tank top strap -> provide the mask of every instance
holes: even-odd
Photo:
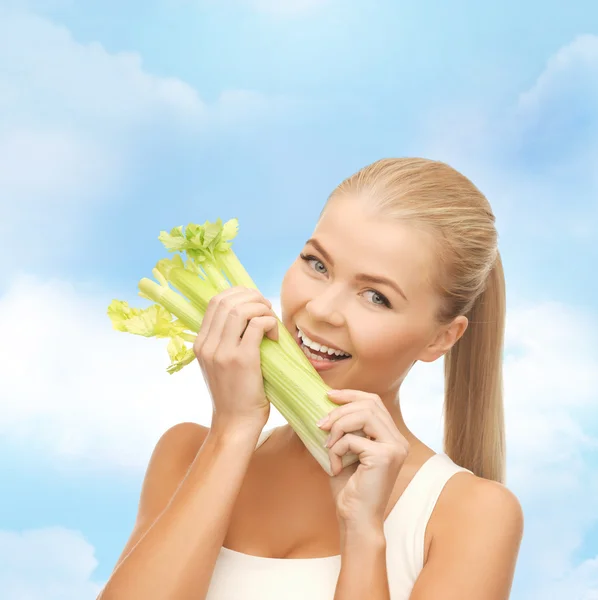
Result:
[[[472,472],[455,464],[447,455],[438,453],[434,455],[424,463],[416,473],[402,494],[387,520],[387,536],[392,555],[396,557],[397,564],[404,564],[408,572],[404,574],[415,579],[424,565],[424,544],[427,525],[438,500],[446,484],[453,475],[460,472]]]
[[[446,454],[439,453],[434,455],[422,465],[400,498],[401,512],[406,512],[413,516],[417,514],[425,528],[438,499],[446,484],[452,476],[459,472],[471,472],[453,462]]]

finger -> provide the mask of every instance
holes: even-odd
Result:
[[[254,288],[249,288],[241,286],[237,286],[241,289],[243,289],[252,293],[255,295],[255,301],[264,303],[270,308],[272,308],[272,303],[264,296],[262,294],[258,289]]]
[[[212,322],[223,301],[230,296],[241,293],[243,291],[238,288],[229,288],[212,297],[209,301],[207,307],[202,323],[200,331],[206,335]]]
[[[341,416],[356,409],[354,407],[364,405],[371,406],[372,410],[379,411],[382,419],[386,421],[390,427],[396,426],[392,417],[380,397],[376,394],[365,392],[358,390],[330,390],[327,395],[335,402],[342,405],[338,408],[333,410],[328,416],[334,418],[334,415]],[[324,426],[331,425],[331,421],[323,421]]]
[[[396,428],[392,417],[386,408],[375,403],[367,399],[363,399],[342,406],[332,410],[326,417],[317,423],[320,428],[324,430],[329,430],[338,419],[352,413],[361,412],[376,414],[383,421],[392,429]]]
[[[383,402],[377,394],[366,392],[360,390],[344,389],[339,390],[333,389],[327,392],[329,398],[334,402],[338,404],[347,404],[362,400],[369,400],[383,406]]]
[[[324,418],[317,422],[317,425],[324,430],[330,429],[333,423],[339,418],[345,415],[358,411],[368,409],[371,405],[365,401],[361,400],[362,401],[356,401],[334,409],[325,416]]]
[[[251,319],[249,323],[240,343],[240,347],[242,351],[254,351],[257,346],[258,349],[264,336],[269,333],[274,332],[274,335],[278,336],[278,319],[273,316],[259,316]]]
[[[253,302],[263,302],[263,298],[257,290],[237,286],[221,293],[218,298],[214,303],[216,307],[208,330],[203,342],[207,352],[212,354],[220,344],[223,336],[224,328],[230,312],[238,306],[244,303]]]
[[[253,302],[237,304],[229,313],[223,328],[221,343],[222,348],[228,350],[236,349],[240,344],[250,321],[256,317],[267,316],[274,317],[273,310],[263,303]],[[269,330],[268,337],[273,336],[278,332]]]
[[[209,302],[199,331],[194,343],[194,350],[196,355],[198,355],[206,340],[207,340],[214,325],[214,322],[222,304],[226,300],[230,297],[242,293],[245,289],[237,286],[227,289],[212,297]]]
[[[386,424],[378,416],[367,411],[359,411],[347,415],[335,421],[331,428],[326,447],[330,448],[340,439],[346,434],[364,431],[364,435],[376,441],[385,442],[396,442],[396,437]]]
[[[349,452],[357,455],[361,462],[364,455],[375,453],[377,442],[369,440],[366,438],[350,433],[345,435],[329,449],[329,455],[332,473],[336,476],[343,470],[342,457]]]
[[[404,462],[409,453],[409,446],[405,439],[401,442],[386,443],[370,440],[353,433],[349,433],[345,435],[329,449],[329,455],[331,463],[331,470],[335,475],[339,473],[343,470],[342,458],[349,453],[357,455],[359,461],[364,467],[383,466],[399,468]]]

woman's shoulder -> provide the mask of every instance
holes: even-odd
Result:
[[[183,422],[172,426],[161,435],[153,450],[143,479],[137,513],[133,530],[116,564],[115,570],[122,561],[141,538],[168,504],[181,481],[184,477],[206,437],[209,429],[195,423]]]
[[[205,440],[209,432],[208,428],[193,422],[181,422],[170,427],[160,435],[152,451],[146,471],[142,491],[142,498],[148,498],[151,504],[164,502],[163,496],[167,496],[174,491],[187,471]]]
[[[481,517],[487,518],[489,514],[516,517],[522,513],[519,501],[513,492],[503,484],[477,476],[467,471],[462,471],[454,474],[447,482],[438,500],[435,511],[438,517],[446,518],[448,524],[456,519],[466,522]]]
[[[440,496],[430,519],[430,527],[434,545],[438,546],[446,542],[446,546],[455,548],[455,543],[459,540],[469,543],[476,539],[488,541],[493,538],[508,536],[520,539],[523,529],[523,513],[519,500],[511,490],[501,483],[483,478],[466,471],[454,473],[447,482]]]
[[[146,473],[144,485],[153,502],[160,504],[166,499],[161,496],[169,496],[176,488],[192,463],[205,440],[209,432],[208,428],[193,422],[181,422],[170,427],[160,436],[153,450]],[[156,481],[160,485],[152,485]]]
[[[476,510],[482,507],[501,508],[505,510],[513,510],[519,507],[519,501],[513,492],[502,483],[474,475],[470,472],[465,471],[458,473],[447,482],[445,494],[445,502],[454,508],[460,507],[464,511]]]
[[[435,596],[439,586],[446,588],[452,587],[462,597],[470,597],[485,585],[488,589],[505,590],[509,588],[523,534],[523,514],[518,499],[508,488],[499,483],[478,477],[471,473],[463,471],[455,473],[447,482],[434,509],[428,525],[428,532],[431,538],[428,553],[424,560],[424,567],[414,587],[418,594]]]
[[[191,422],[181,422],[170,427],[162,434],[157,443],[154,450],[154,455],[163,456],[168,459],[185,462],[188,460],[192,461],[201,446],[209,433],[210,429],[197,423]]]

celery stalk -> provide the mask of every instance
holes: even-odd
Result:
[[[190,299],[192,303],[205,313],[210,299],[219,292],[211,284],[210,282],[202,281],[195,275],[187,270],[179,268],[173,268],[169,273],[168,278],[171,284],[183,294]]]
[[[231,248],[223,252],[216,253],[215,260],[220,269],[225,273],[232,286],[240,286],[252,289],[258,289],[257,285],[254,282],[245,269],[232,249]]]
[[[147,278],[143,278],[139,283],[139,288],[141,292],[154,301],[160,304],[179,319],[189,329],[197,333],[200,329],[203,321],[203,314],[187,300],[167,286],[160,285]]]
[[[328,474],[332,475],[328,450],[323,447],[329,433],[320,429],[315,423],[321,419],[338,406],[328,399],[327,392],[330,388],[325,384],[313,367],[313,375],[303,370],[297,372],[297,367],[288,356],[280,352],[273,341],[265,337],[260,348],[261,361],[264,378],[264,389],[269,400],[277,409],[297,434],[311,454]],[[343,467],[358,461],[354,454],[348,454],[342,457]]]
[[[206,274],[210,282],[219,293],[231,287],[223,275],[215,264],[206,260],[205,262],[201,263],[201,267]]]

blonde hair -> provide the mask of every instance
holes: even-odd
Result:
[[[380,160],[364,168],[341,183],[332,193],[328,201],[345,194],[359,194],[378,215],[408,221],[434,234],[438,252],[437,276],[434,283],[443,301],[437,318],[440,324],[448,323],[461,314],[468,317],[469,325],[462,337],[445,355],[444,451],[456,463],[487,479],[505,482],[505,444],[502,376],[502,361],[506,305],[504,276],[501,259],[498,252],[495,219],[488,201],[472,182],[445,163],[418,158]]]

